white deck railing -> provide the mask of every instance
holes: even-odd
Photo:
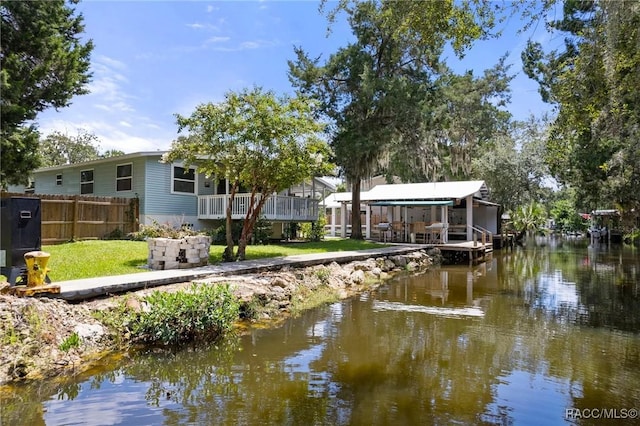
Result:
[[[295,222],[314,221],[318,219],[318,208],[319,202],[313,199],[278,195],[273,195],[269,197],[264,205],[261,216],[270,221],[291,221]],[[228,200],[228,195],[207,195],[205,196],[198,196],[198,219],[225,219]],[[246,215],[251,198],[251,194],[247,193],[240,193],[235,195],[232,207],[232,219],[244,219]],[[257,203],[262,194],[257,194],[255,202]]]

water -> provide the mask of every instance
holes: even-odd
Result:
[[[420,275],[398,277],[374,292],[308,312],[274,329],[253,328],[248,334],[216,345],[203,345],[172,352],[152,350],[126,354],[106,360],[104,367],[71,379],[19,387],[14,395],[2,400],[2,424],[45,424],[218,425],[289,424],[293,425],[534,424],[607,424],[601,416],[616,417],[614,424],[640,424],[634,417],[640,407],[640,253],[628,248],[587,247],[586,243],[550,241],[513,252],[496,253],[490,262],[471,268],[467,266],[442,267]]]

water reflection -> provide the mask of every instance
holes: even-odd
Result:
[[[186,348],[177,352],[155,351],[135,352],[104,369],[58,385],[42,383],[20,390],[9,399],[3,400],[2,424],[214,424],[564,424],[566,408],[640,408],[640,301],[638,283],[639,260],[636,251],[589,247],[555,241],[542,241],[523,250],[496,254],[491,262],[473,267],[442,267],[417,276],[401,276],[372,293],[305,313],[276,329],[253,329],[249,334],[215,345]]]

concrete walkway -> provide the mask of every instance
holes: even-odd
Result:
[[[49,294],[50,297],[60,298],[71,301],[79,301],[111,294],[176,283],[188,282],[211,276],[237,275],[270,270],[276,270],[286,266],[293,267],[303,267],[334,262],[344,263],[376,257],[403,254],[426,248],[423,245],[405,245],[354,251],[333,252],[260,259],[256,260],[248,260],[240,262],[224,263],[189,269],[165,270],[144,272],[131,274],[56,282],[52,284],[60,285],[60,294]]]

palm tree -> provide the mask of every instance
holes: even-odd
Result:
[[[529,231],[535,231],[541,229],[545,224],[547,217],[546,211],[543,205],[532,201],[530,204],[517,207],[514,210],[510,212],[511,221],[510,223],[516,233],[516,242],[521,242],[522,240]]]

